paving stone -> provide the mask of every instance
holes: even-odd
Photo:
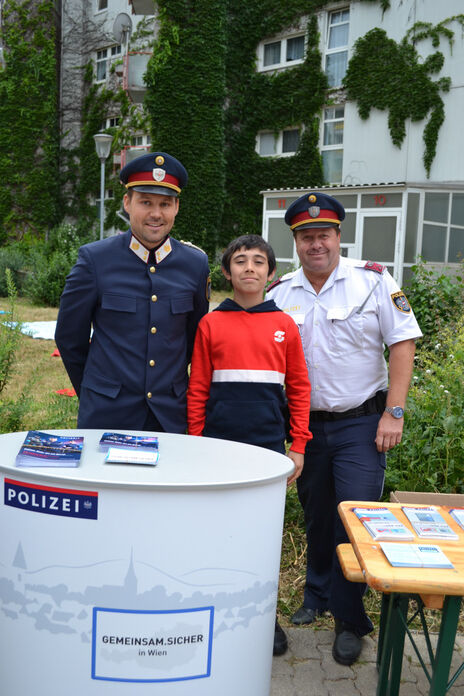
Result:
[[[363,641],[363,648],[359,661],[350,667],[340,665],[334,661],[332,656],[333,630],[315,630],[311,627],[292,627],[286,629],[289,641],[289,651],[283,656],[274,658],[270,696],[374,696],[377,687],[378,675],[376,667],[377,641],[377,633],[366,636]],[[430,686],[410,642],[406,639],[399,696],[428,696]],[[452,675],[464,660],[464,636],[460,634],[457,638],[452,664]],[[455,684],[448,692],[448,696],[462,696],[464,692],[464,671]],[[415,634],[415,638],[428,665],[428,656],[425,639],[422,634]],[[437,636],[433,635],[432,642],[436,646]]]
[[[372,662],[376,663],[377,657],[377,641],[373,636],[368,635],[363,638],[363,645],[360,657],[360,661],[365,662]]]
[[[276,676],[273,675],[271,682],[270,696],[298,696],[298,694],[295,690],[294,680],[293,677],[280,675]]]
[[[295,693],[299,696],[329,696],[328,688],[325,682],[325,674],[321,668],[320,662],[315,659],[310,661],[296,663],[294,667],[294,685]]]
[[[272,678],[279,676],[293,676],[293,663],[295,659],[290,649],[285,655],[273,657],[272,666]]]
[[[355,675],[354,680],[354,684],[359,694],[374,694],[378,680],[378,672],[375,663],[370,662],[366,663],[359,661],[353,669]]]
[[[296,657],[304,659],[319,659],[319,654],[317,649],[321,636],[321,632],[308,628],[301,627],[303,628],[285,628],[290,649],[295,656]],[[330,634],[332,632],[327,631],[323,633],[327,633]],[[324,640],[327,637],[323,636]]]

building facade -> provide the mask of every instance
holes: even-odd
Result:
[[[320,129],[320,146],[327,192],[340,200],[348,212],[342,227],[342,253],[350,257],[372,259],[386,264],[400,283],[407,282],[411,267],[420,256],[437,267],[457,267],[464,255],[464,139],[460,122],[464,107],[464,48],[462,3],[458,0],[436,3],[431,0],[391,0],[389,9],[383,12],[380,3],[353,2],[328,4],[318,14],[322,60],[329,84],[328,101],[321,114]],[[416,50],[422,65],[428,65],[433,59],[440,68],[433,75],[433,82],[444,87],[436,90],[443,104],[443,122],[439,128],[435,154],[428,169],[424,161],[427,128],[433,109],[423,118],[414,121],[414,105],[405,105],[413,117],[405,118],[403,141],[396,146],[392,139],[390,121],[392,110],[371,107],[367,118],[361,118],[357,101],[352,99],[343,84],[358,41],[374,30],[385,32],[374,34],[400,54],[405,41]],[[283,219],[288,205],[311,187],[263,191],[263,235],[274,246],[280,266],[284,269],[293,268],[298,262],[293,242]],[[268,69],[277,54],[277,41],[287,52],[276,69],[291,69],[293,62],[287,58],[289,43],[300,35],[292,29],[278,37],[267,38],[258,49],[257,70]],[[410,90],[410,100],[416,99],[413,84],[407,85],[407,74],[399,77],[393,64],[378,66],[379,93],[386,82],[402,79],[403,93]],[[286,142],[279,133],[272,156],[289,156],[283,149]],[[271,149],[262,139],[262,134],[257,135],[257,152],[266,157]],[[450,37],[439,27],[445,27],[453,33]],[[372,71],[365,75],[366,81],[373,78]],[[300,45],[299,59],[304,56]]]

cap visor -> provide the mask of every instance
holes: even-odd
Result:
[[[296,227],[295,227],[293,231],[296,231],[309,228],[332,228],[336,229],[339,227],[339,223],[335,222],[319,222],[316,220],[313,222],[305,223]]]
[[[164,195],[169,196],[178,197],[178,193],[173,189],[157,185],[149,186],[148,184],[143,186],[136,186],[130,187],[131,189],[139,192],[160,195]]]

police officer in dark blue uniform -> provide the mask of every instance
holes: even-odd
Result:
[[[198,321],[209,309],[209,272],[207,255],[200,249],[176,240],[170,236],[179,207],[178,195],[187,182],[187,172],[178,160],[164,152],[154,152],[135,159],[121,170],[120,178],[127,191],[124,197],[124,207],[130,218],[131,227],[126,233],[81,246],[76,263],[67,278],[60,304],[55,339],[70,379],[79,397],[78,427],[145,430],[185,433],[186,413],[187,367],[190,361]]]

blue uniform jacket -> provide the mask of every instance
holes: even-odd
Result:
[[[67,278],[60,304],[55,339],[70,379],[80,399],[78,424],[82,428],[142,429],[149,408],[167,432],[183,433],[186,429],[186,414],[187,366],[190,361],[195,333],[199,320],[208,311],[207,282],[209,273],[207,256],[201,250],[187,246],[171,238],[172,251],[158,264],[145,263],[128,247],[132,236],[129,232],[82,246],[76,263]]]

